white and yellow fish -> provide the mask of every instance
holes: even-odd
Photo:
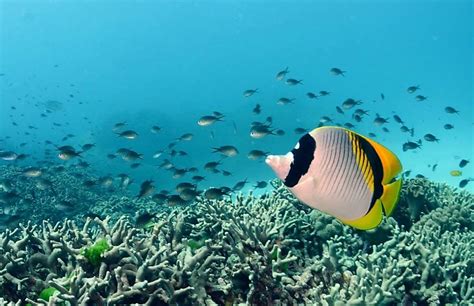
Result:
[[[336,127],[320,127],[303,136],[292,151],[282,156],[270,155],[266,158],[266,162],[296,197],[302,202],[311,207],[332,215],[344,223],[358,229],[367,230],[377,227],[382,221],[383,215],[390,216],[397,204],[402,183],[402,179],[396,179],[402,170],[402,166],[398,158],[390,150],[370,139],[347,129]]]

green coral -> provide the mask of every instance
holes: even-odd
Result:
[[[84,249],[83,251],[83,255],[88,261],[90,263],[94,266],[99,266],[102,261],[102,254],[106,252],[106,251],[110,249],[110,246],[105,238],[104,238],[97,240],[95,244],[90,247]]]

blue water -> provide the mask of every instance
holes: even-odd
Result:
[[[58,145],[81,145],[87,142],[97,143],[97,147],[86,154],[85,159],[92,165],[90,171],[98,175],[128,173],[139,183],[146,179],[154,179],[158,189],[172,189],[179,181],[190,181],[190,173],[180,180],[173,180],[170,173],[156,167],[162,160],[152,160],[151,155],[184,133],[194,133],[194,140],[177,145],[190,156],[172,159],[178,168],[197,166],[208,179],[201,187],[231,185],[246,178],[253,182],[271,179],[274,175],[263,162],[249,161],[246,156],[252,148],[282,154],[290,150],[300,137],[292,132],[295,127],[314,129],[322,116],[329,116],[337,123],[353,122],[350,111],[343,116],[334,110],[347,98],[362,99],[361,108],[369,110],[369,116],[354,129],[363,134],[376,133],[376,139],[394,151],[402,161],[405,170],[457,186],[461,179],[473,177],[473,152],[472,1],[301,1],[297,2],[231,1],[103,1],[83,2],[49,1],[0,1],[0,74],[0,128],[0,149],[31,154],[21,165],[41,164],[47,139]],[[236,146],[241,153],[236,157],[226,159],[221,168],[233,172],[231,177],[207,173],[201,168],[206,162],[219,159],[209,148],[228,144]],[[251,121],[264,121],[267,116],[273,116],[273,127],[286,130],[286,135],[252,139],[249,134]],[[133,169],[122,159],[109,160],[105,156],[122,147],[131,148],[145,155],[141,168]],[[141,135],[137,140],[119,139],[111,130],[114,123],[124,121]],[[438,144],[424,141],[421,150],[402,152],[402,144],[408,140],[421,140],[426,133],[432,133],[441,140]],[[197,126],[197,119],[218,110],[225,115],[224,121],[208,127]],[[303,80],[304,84],[292,87],[275,79],[276,73],[288,66],[290,71],[289,77]],[[45,110],[40,104],[48,100],[61,101],[64,107],[45,118],[39,117]],[[397,113],[415,133],[414,138],[400,131],[392,115]],[[388,134],[372,123],[376,113],[389,118]],[[332,95],[316,100],[307,99],[306,92],[330,91]],[[293,105],[280,106],[275,103],[282,96],[296,99]],[[244,99],[242,91],[257,87],[260,93]],[[338,67],[346,71],[345,77],[329,74],[331,67]],[[407,94],[406,87],[420,84],[421,90],[415,94]],[[152,125],[159,125],[163,131],[156,136],[149,131]],[[262,114],[256,115],[251,112],[257,102],[262,105]],[[459,110],[459,114],[448,114],[443,110],[447,105]],[[457,167],[461,159],[472,160],[464,169]],[[413,97],[417,94],[428,96],[427,101],[419,102]],[[451,177],[450,170],[462,170],[462,177]],[[60,140],[70,132],[77,136],[65,142]],[[449,122],[456,128],[448,131],[442,127]],[[438,166],[434,173],[430,168],[435,162]],[[36,126],[38,130],[28,130],[28,125]],[[474,190],[473,181],[465,189]],[[64,126],[54,127],[55,122]]]

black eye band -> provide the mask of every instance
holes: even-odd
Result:
[[[305,134],[299,141],[299,147],[292,150],[293,157],[293,161],[290,166],[290,170],[287,176],[284,181],[284,184],[288,187],[293,187],[298,184],[301,177],[308,172],[311,163],[314,158],[314,154],[316,147],[316,143],[313,137],[309,134]]]

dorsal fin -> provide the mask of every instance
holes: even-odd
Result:
[[[382,145],[366,137],[362,136],[373,146],[382,162],[383,168],[383,172],[384,174],[382,182],[384,185],[391,183],[392,179],[398,176],[402,172],[402,167],[401,163],[395,154],[388,149]]]

